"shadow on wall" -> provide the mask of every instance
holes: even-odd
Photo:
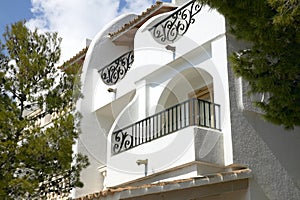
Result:
[[[195,128],[195,146],[196,160],[198,161],[202,161],[210,163],[218,164],[223,166],[224,164],[224,155],[223,134],[220,132],[216,131],[197,128]]]
[[[251,125],[255,130],[258,135],[260,136],[270,149],[278,161],[280,162],[299,189],[300,189],[300,172],[299,174],[300,164],[299,154],[300,150],[300,127],[296,127],[294,130],[288,131],[283,128],[283,127],[272,124],[264,120],[260,114],[254,112],[248,111],[244,111],[244,116]]]

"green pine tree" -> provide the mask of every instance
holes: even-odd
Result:
[[[300,43],[300,4],[299,0],[198,0],[214,8],[224,15],[232,32],[237,38],[249,42],[252,48],[242,49],[230,57],[234,73],[250,83],[250,94],[257,93],[264,94],[268,94],[269,98],[262,102],[255,102],[255,105],[261,108],[265,112],[264,117],[271,122],[283,126],[288,129],[300,125]]]
[[[36,30],[32,31],[27,28],[24,22],[18,22],[8,27],[3,36],[5,43],[1,44],[0,59],[0,199],[27,199],[44,198],[48,195],[54,193],[63,196],[68,196],[72,188],[83,185],[79,179],[79,172],[88,165],[87,157],[73,152],[72,147],[78,137],[80,116],[75,111],[75,103],[81,96],[78,81],[79,74],[78,66],[67,66],[64,71],[55,66],[60,56],[60,44],[61,40],[56,33],[40,33]],[[41,126],[39,122],[52,115],[51,123]]]

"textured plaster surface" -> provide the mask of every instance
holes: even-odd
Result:
[[[223,141],[223,137],[221,132],[203,129],[197,128],[195,128],[195,156],[197,161],[202,161],[215,164],[224,165],[224,152]]]
[[[252,182],[250,185],[250,195],[251,199],[276,199],[281,200],[283,199],[296,200],[300,199],[299,180],[299,172],[294,171],[292,167],[294,165],[299,166],[299,160],[296,152],[300,152],[300,145],[296,143],[299,141],[299,129],[296,129],[294,134],[285,132],[281,127],[277,127],[271,124],[264,122],[260,118],[260,114],[252,109],[251,102],[250,100],[242,100],[248,98],[249,98],[243,90],[244,86],[241,85],[242,81],[239,81],[234,75],[229,66],[228,69],[229,77],[230,97],[231,113],[232,135],[233,153],[234,163],[245,164],[252,170],[253,176]],[[232,38],[229,37],[228,42],[229,55],[237,46],[232,46]],[[293,148],[294,151],[289,151],[289,148]]]

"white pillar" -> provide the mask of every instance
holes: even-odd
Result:
[[[147,117],[148,111],[148,96],[147,85],[146,80],[142,80],[137,82],[136,83],[136,92],[138,96],[138,111],[139,119],[145,119],[143,118]]]
[[[106,190],[106,184],[107,178],[106,180],[107,176],[107,166],[104,165],[100,167],[99,166],[98,170],[100,173],[101,178],[102,176],[103,181],[102,186],[103,184],[103,189],[101,190]]]

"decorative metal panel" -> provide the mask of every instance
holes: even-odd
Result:
[[[113,85],[115,84],[122,79],[123,79],[126,74],[134,61],[134,56],[133,51],[129,51],[131,52],[128,52],[119,57],[111,63],[98,71],[100,75],[103,82],[107,85]]]
[[[181,7],[171,14],[166,18],[162,20],[149,29],[152,33],[154,39],[160,43],[167,44],[172,43],[178,39],[186,33],[190,26],[192,24],[196,21],[195,20],[194,16],[198,13],[199,13],[203,6],[203,5],[198,2],[194,0],[193,0]]]
[[[120,130],[116,132],[114,132],[112,140],[113,140],[112,152],[116,153],[121,152],[123,151],[131,148],[133,143],[133,139],[132,135],[131,135],[125,130]]]

